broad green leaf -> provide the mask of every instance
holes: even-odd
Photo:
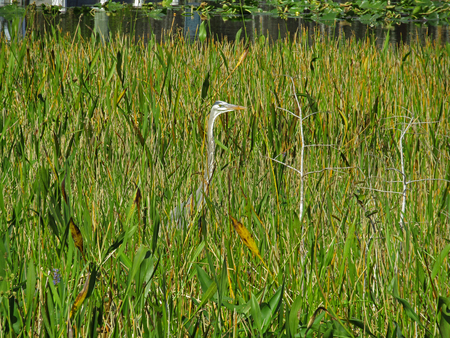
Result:
[[[447,244],[442,251],[438,256],[434,264],[431,275],[431,279],[435,279],[438,274],[442,266],[445,259],[448,255],[450,250],[450,244]]]
[[[140,246],[136,253],[134,257],[131,272],[130,270],[128,274],[127,287],[127,293],[135,276],[137,272],[138,271],[147,251],[147,250],[144,246]]]
[[[362,330],[360,331],[367,333],[365,334],[369,334],[371,336],[376,337],[368,328],[365,323],[361,320],[354,318],[350,319],[349,318],[349,322],[355,326],[356,326]]]
[[[34,296],[36,285],[36,276],[35,267],[33,261],[34,260],[31,260],[28,265],[27,275],[26,286],[26,300],[27,312],[31,310],[31,306],[33,303]]]
[[[160,260],[159,256],[156,260],[156,257],[152,255],[151,257],[144,259],[144,260],[141,266],[141,273],[144,277],[142,281],[141,282],[142,285],[146,285],[143,293],[143,297],[147,297],[148,294],[150,290],[151,285],[150,280],[152,279],[156,272],[159,265]]]
[[[88,73],[91,73],[96,62],[100,54],[101,49],[99,47],[93,57],[93,58],[89,64],[89,68]]]
[[[382,53],[385,53],[389,46],[390,36],[390,32],[388,29],[385,37],[385,40],[383,46]]]
[[[444,297],[440,296],[438,302],[438,309],[440,313],[439,329],[441,338],[445,338],[450,337],[450,298],[448,297]]]
[[[407,301],[401,298],[394,295],[392,296],[402,305],[405,312],[408,317],[417,323],[422,327],[424,327],[423,326],[418,316]]]
[[[219,139],[215,138],[214,140],[216,144],[226,152],[231,155],[232,153],[229,149],[229,148],[224,145]]]
[[[323,338],[333,338],[334,336],[334,330],[333,326],[329,326],[327,330],[325,332],[323,336]]]
[[[54,337],[54,333],[56,325],[55,322],[56,322],[54,314],[54,311],[52,297],[49,292],[48,294],[47,292],[47,300],[45,303],[44,308],[42,312],[42,317],[45,329],[46,329],[46,333],[52,338]],[[50,321],[52,318],[52,322]]]
[[[114,62],[110,69],[109,73],[106,79],[106,83],[109,83],[111,80],[115,72],[117,64],[118,63]]]
[[[208,72],[204,80],[202,85],[202,89],[201,96],[203,100],[206,99],[208,91],[210,84],[209,80],[210,74],[209,72]]]
[[[125,235],[127,233],[123,232],[114,240],[114,241],[112,245],[110,246],[106,252],[105,256],[103,260],[103,264],[109,257],[111,253],[112,254],[115,250],[119,248],[124,241]]]
[[[235,43],[236,49],[240,40],[240,37],[242,33],[242,28],[240,28],[237,32],[235,36],[235,40],[236,44]]]
[[[213,282],[213,281],[203,269],[197,264],[196,267],[197,272],[197,276],[200,282],[201,287],[203,291],[204,292],[205,292],[209,289]]]
[[[262,321],[262,330],[264,334],[268,329],[274,318],[274,316],[279,309],[283,298],[284,284],[285,283],[280,287],[278,289],[269,301],[267,305],[262,308],[261,309],[263,323]]]
[[[118,76],[121,82],[123,82],[122,73],[122,54],[119,50],[117,53],[116,61],[117,59],[116,67],[116,71],[117,69]]]
[[[295,336],[297,332],[299,325],[298,313],[300,310],[303,303],[304,297],[305,296],[299,295],[294,301],[292,304],[289,315],[289,329],[291,336]]]
[[[0,216],[2,217],[1,219],[3,223],[6,223],[7,218],[6,218],[7,213],[5,208],[3,192],[3,185],[0,179]],[[3,135],[2,133],[0,136]],[[1,136],[0,139],[1,141]]]
[[[202,21],[199,28],[199,34],[198,36],[201,43],[202,41],[202,43],[206,40],[207,36],[206,30],[205,21]]]
[[[261,311],[260,306],[256,297],[252,292],[250,301],[251,303],[251,307],[250,311],[252,315],[254,322],[259,332],[262,332],[262,315]]]
[[[198,246],[193,254],[190,259],[192,263],[193,262],[197,259],[198,256],[204,248],[205,247],[205,243],[203,240]]]
[[[393,338],[405,338],[403,334],[402,333],[401,329],[397,322],[394,321],[393,324],[394,322],[394,331],[391,336]],[[390,338],[389,335],[388,337]]]
[[[345,328],[342,324],[344,324],[338,320],[332,320],[333,332],[333,336],[336,337],[354,337],[349,329]]]

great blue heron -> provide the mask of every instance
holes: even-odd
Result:
[[[215,121],[219,115],[227,112],[241,110],[245,109],[246,107],[235,105],[222,101],[216,101],[211,108],[207,129],[207,165],[203,180],[200,185],[195,194],[195,200],[192,193],[186,202],[182,203],[171,211],[170,216],[171,223],[175,222],[179,227],[184,225],[183,218],[188,219],[190,215],[202,208],[208,188],[212,178],[215,167],[214,155],[215,153],[215,144],[213,132]]]

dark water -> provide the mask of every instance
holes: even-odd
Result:
[[[0,30],[6,37],[8,30],[17,29],[19,35],[23,35],[27,31],[33,31],[41,33],[51,31],[51,27],[56,27],[65,34],[74,34],[78,26],[83,37],[88,38],[97,33],[107,40],[109,36],[124,35],[139,40],[147,41],[153,34],[159,42],[168,34],[180,33],[192,40],[198,39],[198,29],[202,21],[198,12],[183,9],[177,10],[169,10],[164,14],[157,15],[152,11],[130,7],[114,12],[108,12],[102,9],[95,9],[81,13],[78,9],[71,8],[52,14],[45,14],[41,11],[29,12],[26,17],[13,27],[12,22],[0,18]],[[371,26],[356,22],[337,21],[331,25],[295,18],[284,19],[267,14],[257,14],[239,18],[228,19],[220,17],[213,17],[206,22],[208,35],[218,40],[226,39],[234,42],[238,31],[242,29],[241,39],[246,38],[252,42],[263,35],[271,41],[291,37],[305,29],[312,36],[319,32],[323,35],[339,38],[347,38],[364,39],[368,37],[375,37],[378,44],[382,45],[389,31],[389,41],[393,44],[422,42],[429,38],[439,44],[450,43],[450,26],[437,26],[425,25],[421,23],[395,24],[388,28],[379,26]]]

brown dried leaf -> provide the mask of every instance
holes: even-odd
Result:
[[[136,135],[137,136],[140,143],[144,148],[145,146],[145,139],[144,139],[140,130],[136,122],[135,121],[131,121],[131,124]]]
[[[139,214],[140,212],[140,208],[142,197],[141,192],[139,188],[137,188],[135,196],[134,203],[136,204]]]
[[[66,175],[65,175],[62,181],[61,186],[61,190],[62,196],[66,203],[67,205],[68,203],[67,196],[65,188],[65,183]]]
[[[70,312],[70,319],[76,313],[81,306],[81,305],[84,301],[88,292],[89,287],[90,275],[91,274],[88,274],[84,285],[83,288],[77,296],[73,305]]]
[[[80,251],[84,259],[85,259],[83,248],[83,240],[81,232],[77,226],[74,222],[72,217],[71,216],[69,223],[69,225],[72,237],[74,241],[75,245]]]

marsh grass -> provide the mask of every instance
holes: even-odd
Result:
[[[271,42],[262,37],[249,46],[248,55],[225,84],[246,46],[218,41],[188,42],[181,36],[169,36],[162,44],[151,38],[146,44],[115,36],[106,44],[74,34],[74,38],[62,37],[55,28],[52,33],[0,44],[1,177],[0,182],[0,331],[10,336],[62,336],[71,332],[76,336],[304,336],[389,336],[445,336],[450,326],[447,315],[449,286],[448,240],[450,209],[449,182],[425,180],[408,185],[403,223],[400,228],[401,195],[384,191],[403,192],[402,179],[392,168],[400,168],[399,140],[410,112],[425,124],[411,126],[403,139],[404,171],[409,180],[432,178],[449,179],[449,109],[450,49],[431,43],[377,47],[375,41],[333,40],[319,34],[310,42],[305,32],[284,41]],[[169,211],[199,186],[205,163],[205,125],[210,106],[217,98],[248,107],[244,113],[223,115],[215,129],[217,168],[203,214],[192,230],[174,228],[169,222]],[[305,143],[333,146],[305,148],[305,166],[310,172],[329,167],[352,167],[347,170],[329,170],[306,176],[304,217],[299,221],[299,175],[271,158],[299,168],[299,120],[278,107],[296,111],[290,76],[294,82],[304,115],[320,112],[303,121]],[[249,228],[267,267],[249,251],[231,225],[230,215]],[[69,222],[71,216],[81,232],[86,263],[70,235]],[[90,273],[90,286],[80,305],[76,302]]]

